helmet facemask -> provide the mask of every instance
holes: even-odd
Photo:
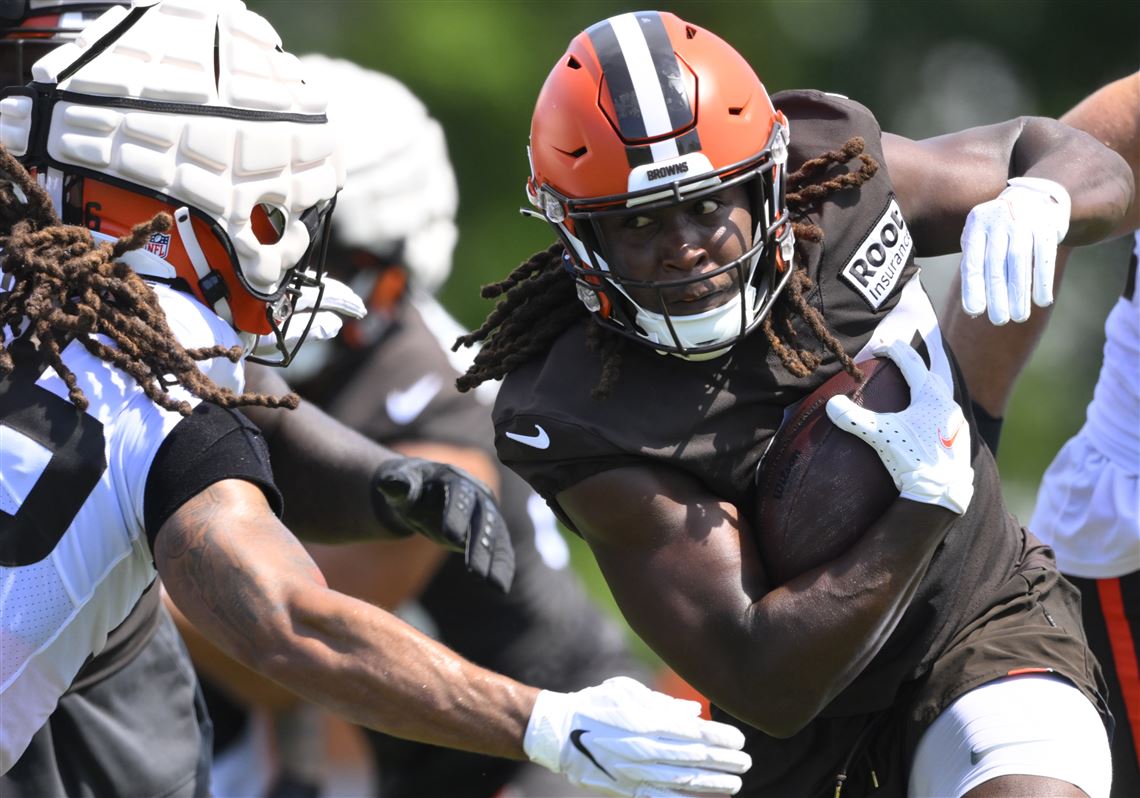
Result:
[[[531,194],[532,204],[559,235],[568,253],[564,263],[577,282],[579,300],[606,326],[624,336],[653,347],[656,351],[698,361],[721,355],[762,322],[791,275],[794,240],[784,198],[787,128],[777,121],[765,148],[749,161],[713,171],[699,171],[672,182],[618,195],[584,199],[564,197],[548,185]],[[621,265],[615,262],[599,223],[604,219],[643,214],[718,194],[733,186],[745,187],[752,220],[752,242],[738,258],[693,275],[666,280],[644,280],[622,275]],[[736,294],[715,307],[685,316],[669,310],[670,295],[709,280],[731,273]],[[652,305],[634,297],[653,295]]]
[[[284,367],[289,365],[306,339],[319,312],[325,291],[326,258],[331,234],[331,220],[335,202],[335,197],[309,209],[301,215],[301,221],[309,232],[310,245],[295,267],[289,270],[274,297],[266,297],[266,314],[271,333],[261,339],[271,336],[275,355],[251,354],[246,357],[247,361],[271,366]],[[293,312],[298,308],[302,295],[306,293],[310,295],[305,305],[311,312],[300,314],[305,320],[301,330],[294,329],[299,315]],[[264,350],[265,340],[256,340],[252,348]]]

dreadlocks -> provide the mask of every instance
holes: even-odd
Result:
[[[853,137],[840,150],[827,152],[802,164],[798,170],[788,176],[787,204],[793,219],[793,228],[797,242],[807,241],[818,243],[824,239],[820,226],[802,221],[807,210],[835,192],[860,186],[877,173],[880,164],[863,152],[866,142],[860,137]],[[820,312],[806,301],[805,294],[813,287],[813,283],[802,267],[797,267],[775,306],[762,322],[762,329],[772,348],[788,371],[796,377],[804,377],[813,372],[820,362],[815,354],[805,349],[795,349],[793,344],[797,336],[792,325],[791,315],[797,315],[805,320],[814,334],[838,359],[848,373],[860,383],[864,375],[829,329]],[[857,169],[820,182],[808,183],[809,179],[820,173],[830,164],[845,164],[857,157],[862,165]],[[796,262],[802,264],[804,260],[801,253]]]
[[[15,159],[0,145],[0,271],[7,289],[0,292],[0,378],[11,373],[15,365],[7,343],[8,335],[28,340],[47,364],[53,367],[68,387],[70,401],[82,411],[89,405],[74,375],[62,361],[61,352],[73,338],[95,356],[129,374],[156,405],[188,416],[192,411],[190,404],[170,396],[165,387],[177,383],[198,398],[224,406],[296,407],[299,398],[293,393],[279,398],[251,393],[238,394],[211,381],[198,367],[196,362],[222,356],[236,363],[243,355],[240,347],[215,346],[188,350],[181,346],[167,322],[154,291],[118,257],[143,245],[153,233],[168,231],[173,221],[165,212],[133,228],[130,233],[114,243],[95,243],[86,227],[61,224],[46,193]],[[96,340],[96,334],[110,338],[112,346]]]
[[[520,365],[549,349],[555,338],[582,317],[591,315],[577,298],[575,281],[560,264],[565,252],[561,242],[530,257],[502,281],[485,286],[480,294],[485,298],[503,297],[479,328],[459,338],[452,349],[484,342],[471,367],[456,381],[459,391],[469,390],[488,380],[500,379]],[[855,136],[841,148],[805,162],[797,171],[788,175],[786,198],[798,247],[803,241],[821,242],[824,234],[820,226],[803,221],[809,209],[837,191],[858,187],[875,175],[880,165],[864,152],[865,140]],[[838,358],[845,370],[860,382],[863,375],[828,327],[822,315],[805,298],[814,284],[800,264],[762,324],[763,332],[787,371],[798,377],[809,375],[820,363],[818,356],[806,349],[796,348],[792,316],[797,316],[805,320],[814,335]],[[603,357],[602,374],[591,395],[600,399],[608,395],[619,374],[621,355],[627,340],[597,323],[590,328],[587,345]],[[830,164],[844,165],[858,157],[860,168],[822,180],[818,179]],[[801,251],[795,260],[798,265],[805,261]]]

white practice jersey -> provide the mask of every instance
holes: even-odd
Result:
[[[1062,572],[1088,578],[1111,578],[1140,571],[1140,337],[1140,292],[1135,287],[1136,263],[1140,256],[1140,231],[1135,236],[1128,290],[1117,302],[1107,319],[1103,362],[1084,426],[1060,451],[1044,475],[1030,529],[1054,549]]]
[[[152,403],[133,379],[87,352],[78,342],[71,342],[62,355],[90,404],[85,414],[77,411],[68,398],[68,389],[55,370],[20,369],[0,382],[0,773],[6,772],[19,758],[32,737],[45,722],[89,656],[101,651],[109,635],[127,616],[157,573],[144,529],[144,493],[151,464],[161,444],[183,417]],[[172,330],[186,348],[239,344],[234,330],[193,298],[157,283],[155,289]],[[240,391],[244,381],[242,365],[220,358],[199,364],[215,383]],[[199,401],[177,385],[170,393],[195,405]]]

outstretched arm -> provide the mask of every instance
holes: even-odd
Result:
[[[537,690],[476,666],[381,609],[328,589],[321,575],[301,545],[273,515],[259,487],[237,479],[213,483],[176,510],[160,527],[154,545],[155,564],[171,597],[189,620],[228,655],[352,722],[404,738],[506,758],[529,759],[568,776],[569,780],[615,795],[654,794],[727,794],[737,791],[750,761],[740,750],[744,738],[735,728],[699,719],[699,705],[655,693],[627,678],[568,694]]]
[[[236,660],[358,724],[421,741],[516,759],[525,758],[520,744],[537,691],[472,665],[387,613],[325,587],[323,578],[303,548],[271,512],[259,488],[245,481],[227,480],[211,485],[177,510],[159,530],[155,550],[156,566],[174,602],[199,630]]]
[[[333,588],[389,609],[419,595],[435,575],[448,555],[446,550],[420,535],[399,540],[388,540],[344,545],[309,545],[308,549]],[[421,441],[400,441],[389,445],[401,455],[450,464],[462,469],[483,483],[498,496],[499,492],[499,474],[490,457],[482,450],[445,443]]]

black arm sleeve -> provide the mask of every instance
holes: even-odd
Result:
[[[275,514],[280,517],[283,510],[283,499],[273,480],[267,444],[258,428],[237,411],[203,401],[169,433],[156,454],[147,478],[144,499],[144,523],[147,537],[153,552],[157,533],[167,519],[187,501],[213,483],[227,479],[245,479],[261,488]]]
[[[1004,418],[991,416],[987,411],[975,402],[971,401],[972,409],[979,435],[990,449],[996,459]]]

